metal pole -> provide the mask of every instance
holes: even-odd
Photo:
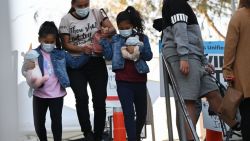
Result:
[[[153,108],[150,95],[148,89],[147,90],[147,120],[146,125],[150,124],[151,126],[152,137],[152,141],[155,141],[155,134],[154,123]]]
[[[172,82],[172,86],[174,93],[175,94],[178,101],[180,105],[185,118],[188,124],[190,129],[195,141],[199,141],[199,138],[194,127],[194,124],[193,124],[188,112],[187,111],[184,101],[184,100],[180,94],[176,83],[175,80],[174,76],[172,75],[172,71],[169,65],[165,59],[163,55],[162,54],[164,64],[165,64],[167,70],[171,81]]]
[[[177,126],[179,138],[180,141],[187,141],[187,139],[185,127],[185,121],[183,113],[181,109],[181,106],[178,101],[174,101],[176,102],[176,114]]]
[[[162,66],[163,68],[163,75],[164,83],[163,81],[164,87],[165,97],[166,105],[167,119],[168,131],[169,141],[173,141],[174,140],[173,137],[172,121],[171,108],[170,98],[169,87],[169,81],[168,72],[166,67],[163,62],[164,58],[162,57],[160,57]]]

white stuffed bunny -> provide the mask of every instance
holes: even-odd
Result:
[[[49,77],[47,75],[43,76],[42,75],[38,62],[39,53],[37,51],[33,50],[32,51],[31,45],[29,51],[25,54],[23,54],[24,58],[24,62],[25,61],[29,60],[35,63],[35,68],[31,70],[24,71],[23,73],[26,79],[26,81],[30,87],[30,88],[35,89],[36,89],[43,85],[45,81],[47,81]]]
[[[139,36],[135,35],[137,36],[131,37],[130,37],[127,39],[125,45],[127,46],[123,46],[121,49],[121,51],[123,58],[131,60],[136,61],[138,60],[140,55],[139,46],[143,46],[143,43],[139,40]],[[128,48],[133,48],[133,53],[129,53],[128,50]]]

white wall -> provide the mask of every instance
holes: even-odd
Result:
[[[1,0],[0,3],[1,6],[0,11],[1,22],[0,23],[0,37],[1,49],[0,54],[1,58],[0,65],[1,66],[0,73],[0,91],[1,89],[0,96],[0,141],[16,141],[17,139],[17,114],[17,106],[16,89],[16,85],[15,78],[16,80],[15,72],[14,59],[11,50],[12,50],[10,36],[9,9],[9,5],[8,0]],[[7,135],[12,134],[12,137]]]

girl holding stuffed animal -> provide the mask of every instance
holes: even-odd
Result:
[[[116,19],[119,31],[119,34],[113,35],[111,43],[106,39],[101,40],[101,43],[104,49],[104,57],[108,60],[112,60],[112,69],[116,74],[117,91],[122,107],[124,115],[125,123],[128,139],[128,141],[138,141],[141,139],[140,135],[146,120],[147,108],[147,90],[146,86],[147,78],[147,73],[149,72],[149,68],[146,62],[152,60],[152,53],[148,38],[143,32],[143,21],[141,17],[139,12],[133,7],[129,6],[126,10],[119,13]]]
[[[58,30],[54,23],[55,22],[51,22],[45,21],[41,26],[39,32],[39,42],[41,43],[38,48],[34,49],[38,54],[38,63],[42,76],[47,76],[47,80],[39,87],[34,89],[33,96],[33,111],[35,130],[40,141],[47,141],[47,137],[45,125],[46,113],[49,107],[50,115],[52,123],[51,127],[53,133],[54,141],[62,141],[62,118],[63,98],[66,94],[65,88],[69,86],[69,81],[66,69],[65,52],[61,49]],[[23,74],[31,69],[36,68],[35,64],[29,62],[28,63],[24,63],[23,68]]]

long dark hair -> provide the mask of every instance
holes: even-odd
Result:
[[[240,0],[239,4],[239,8],[244,8],[242,7],[249,8],[250,8],[250,0]]]
[[[117,24],[121,23],[120,22],[128,20],[132,24],[134,28],[137,32],[137,33],[142,34],[143,34],[144,27],[143,22],[144,22],[142,18],[141,19],[141,14],[133,7],[132,6],[128,6],[126,10],[119,13],[116,19]]]
[[[70,11],[69,9],[68,13],[71,13],[75,11],[75,8],[73,7],[72,6],[76,1],[77,0],[71,0],[71,6]]]
[[[41,38],[45,37],[50,34],[54,35],[56,38],[56,45],[57,49],[61,49],[61,42],[59,37],[59,33],[57,28],[54,22],[52,21],[46,21],[40,26],[39,33],[38,31],[39,38]]]
[[[162,13],[163,18],[165,18],[167,7],[167,0],[163,0]]]

